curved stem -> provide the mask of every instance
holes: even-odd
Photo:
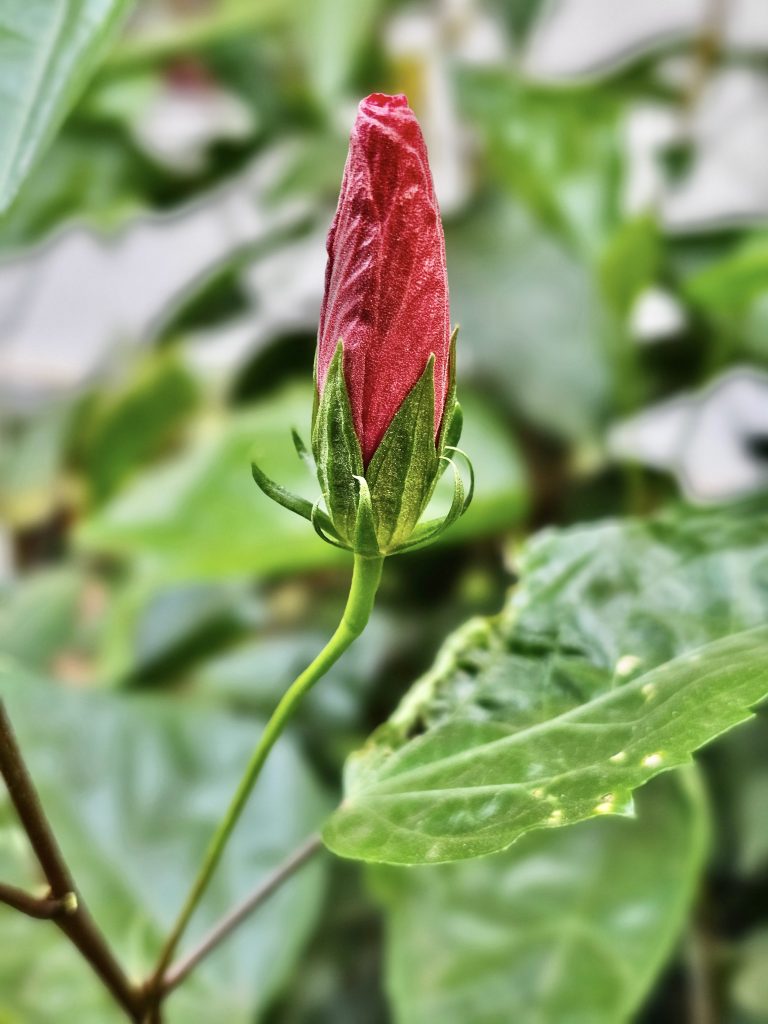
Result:
[[[381,575],[383,562],[383,557],[367,557],[356,554],[350,592],[340,624],[327,644],[314,660],[297,678],[283,696],[268,722],[243,776],[234,797],[209,846],[200,870],[163,949],[150,986],[153,991],[161,995],[164,976],[182,936],[210,882],[230,837],[244,809],[268,755],[303,696],[326,673],[364,629],[370,616]]]

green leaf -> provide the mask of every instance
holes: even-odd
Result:
[[[373,456],[366,472],[377,523],[377,533],[381,550],[386,551],[406,541],[413,531],[432,493],[439,464],[435,442],[434,355],[429,360],[419,380],[409,393],[397,411]]]
[[[254,608],[246,583],[206,582],[190,582],[168,587],[156,587],[139,575],[114,588],[111,594],[105,620],[96,635],[98,660],[91,666],[91,675],[124,685],[158,685],[168,688],[202,652],[254,626]]]
[[[144,208],[141,186],[141,156],[120,136],[119,131],[103,128],[97,137],[88,127],[75,126],[70,122],[56,138],[46,152],[45,159],[35,165],[12,204],[0,220],[0,247],[7,251],[29,245],[52,233],[56,227],[77,218],[78,222],[99,229],[113,232]]]
[[[726,636],[768,619],[768,549],[765,507],[748,502],[728,510],[672,513],[647,522],[629,521],[547,533],[534,540],[522,560],[523,582],[499,618],[471,621],[448,642],[433,671],[416,685],[390,720],[349,764],[346,800],[327,827],[326,839],[336,852],[365,859],[410,863],[466,857],[504,848],[529,828],[557,824],[624,809],[633,789],[659,771],[687,761],[694,750],[749,715],[748,709],[766,694],[766,629]],[[727,639],[694,655],[697,660],[669,660],[720,636]]]
[[[539,725],[504,736],[502,729],[469,722],[448,723],[389,757],[384,756],[368,771],[358,770],[344,802],[325,829],[325,842],[339,855],[387,863],[429,863],[474,857],[503,849],[533,828],[556,827],[604,814],[631,814],[632,792],[659,773],[688,763],[694,751],[751,716],[751,709],[768,694],[768,626],[723,639],[673,661],[608,694]]]
[[[343,369],[343,345],[339,341],[326,377],[321,398],[317,404],[312,426],[312,446],[320,484],[331,519],[342,540],[353,541],[357,514],[357,486],[355,478],[363,475],[363,464],[360,444],[356,434]]]
[[[259,492],[251,477],[250,464],[253,458],[267,475],[308,498],[316,497],[294,453],[290,433],[292,423],[305,424],[311,407],[311,395],[307,388],[286,390],[277,399],[213,424],[193,447],[143,476],[84,523],[77,537],[82,548],[141,559],[153,574],[166,580],[190,580],[235,577],[333,564],[345,557],[318,539],[307,522],[286,512]]]
[[[0,689],[49,816],[92,911],[132,976],[145,972],[157,954],[162,936],[173,920],[212,833],[239,780],[262,724],[257,720],[233,717],[192,702],[67,692],[50,683],[5,668],[0,677]],[[317,918],[324,886],[324,866],[319,860],[302,871],[233,936],[201,968],[169,1003],[169,1021],[250,1023],[284,985]],[[227,852],[225,870],[218,873],[186,940],[191,944],[223,913],[257,884],[316,827],[327,800],[289,738],[279,743]],[[58,1017],[96,1024],[120,1018],[110,1013],[99,986],[56,929],[0,911],[0,946],[18,957],[3,957],[0,967],[14,982],[0,985],[0,1019],[45,1024]],[[29,857],[13,878],[35,877]],[[3,814],[2,824],[12,828],[12,816]],[[26,850],[16,839],[12,848]]]
[[[420,1024],[431,1019],[446,1024],[465,1024],[469,1021],[535,1020],[539,1024],[562,1024],[566,1021],[613,1024],[630,1018],[675,944],[695,891],[706,848],[706,817],[694,777],[684,786],[670,776],[654,782],[639,794],[637,820],[602,819],[555,831],[531,833],[502,854],[475,861],[406,870],[380,867],[371,870],[374,885],[387,912],[388,988],[397,1024]]]
[[[284,511],[260,493],[251,478],[250,463],[254,457],[261,469],[284,487],[313,502],[320,494],[296,456],[291,437],[292,426],[305,427],[313,404],[311,387],[290,387],[262,403],[213,423],[209,422],[188,449],[147,472],[83,522],[76,536],[81,549],[140,561],[156,580],[167,582],[244,577],[346,564],[350,556],[320,541],[305,521]],[[525,509],[526,495],[522,463],[502,421],[487,402],[466,393],[464,404],[466,413],[465,444],[474,456],[478,482],[474,503],[465,516],[444,535],[449,543],[505,529],[518,522]],[[450,506],[454,486],[447,474],[437,486],[432,514]]]
[[[510,593],[506,607],[496,619],[471,621],[449,640],[433,671],[415,686],[393,721],[403,733],[432,727],[464,713],[479,721],[501,720],[506,726],[536,724],[610,690],[618,681],[627,680],[710,641],[768,621],[768,509],[763,498],[721,509],[697,510],[684,507],[648,520],[624,519],[543,532],[531,538],[513,561],[520,583]]]
[[[0,104],[0,212],[8,207],[26,176],[49,142],[88,81],[130,6],[129,0],[33,0],[23,3],[6,0],[0,9],[0,64],[4,70]]]

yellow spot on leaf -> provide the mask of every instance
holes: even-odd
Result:
[[[642,761],[642,766],[648,768],[654,768],[660,766],[663,761],[663,756],[659,751],[645,756]]]

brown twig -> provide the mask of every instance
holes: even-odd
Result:
[[[48,915],[81,953],[130,1019],[138,1024],[145,1018],[145,998],[141,989],[133,986],[114,956],[105,938],[93,920],[79,895],[73,878],[52,831],[23,758],[2,700],[0,700],[0,772],[6,784],[10,798],[50,888],[47,902],[55,904],[66,912]],[[4,886],[5,896],[26,904],[25,913],[30,910],[29,896]]]
[[[39,897],[13,886],[0,883],[0,903],[20,912],[30,917],[41,920],[50,920],[67,913],[71,912],[74,908],[72,899],[54,899],[49,896]]]
[[[295,851],[265,880],[247,897],[221,920],[200,942],[193,950],[168,969],[163,978],[161,995],[165,996],[182,983],[195,967],[204,959],[226,938],[256,909],[262,904],[290,877],[322,848],[322,842],[319,835],[313,835]]]

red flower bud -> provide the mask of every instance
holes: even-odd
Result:
[[[317,382],[321,395],[337,343],[342,339],[345,377],[356,432],[366,467],[406,396],[421,377],[430,355],[434,353],[435,433],[439,430],[448,388],[450,335],[448,293],[444,238],[423,136],[405,96],[372,95],[361,101],[352,133],[337,211],[327,238],[328,258],[317,351]]]
[[[312,415],[311,447],[322,499],[313,504],[269,479],[257,465],[252,466],[255,482],[271,499],[311,521],[317,533],[330,543],[368,559],[413,550],[432,542],[466,511],[472,499],[474,476],[467,456],[457,448],[463,422],[456,390],[454,340],[449,335],[449,312],[444,240],[423,137],[405,97],[373,94],[361,103],[353,130],[337,211],[327,240],[328,259],[316,361],[317,392]],[[453,500],[444,515],[423,520],[441,475],[450,466],[453,474]],[[470,481],[467,493],[456,460],[458,456],[468,466]],[[294,432],[298,454],[306,461],[307,449]]]

